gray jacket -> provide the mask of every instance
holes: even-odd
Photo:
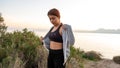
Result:
[[[74,45],[75,40],[74,37],[71,26],[67,24],[64,24],[63,30],[62,31],[63,45],[64,58],[64,62],[65,64],[67,60],[70,55],[70,46]],[[45,36],[43,41],[44,45],[49,52],[50,46],[50,42],[49,35],[51,30],[45,35],[47,36]],[[52,29],[52,28],[51,27],[51,29]]]

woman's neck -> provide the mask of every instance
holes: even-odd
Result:
[[[61,23],[57,23],[59,24],[54,25],[54,27],[58,27]]]

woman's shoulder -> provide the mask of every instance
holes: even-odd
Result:
[[[67,24],[63,24],[63,26],[68,27],[72,25]]]
[[[71,28],[71,25],[67,24],[63,24],[63,29],[67,29]]]

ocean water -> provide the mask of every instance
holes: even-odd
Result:
[[[76,41],[74,46],[77,48],[83,49],[85,51],[92,51],[90,50],[96,51],[102,54],[103,56],[103,58],[107,58],[112,59],[114,55],[115,56],[120,55],[120,40],[119,42],[120,38],[120,34],[111,34],[97,33],[74,33]]]

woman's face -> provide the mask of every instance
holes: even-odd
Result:
[[[48,15],[49,18],[51,23],[54,25],[58,25],[60,22],[60,20],[57,16],[53,15]]]

